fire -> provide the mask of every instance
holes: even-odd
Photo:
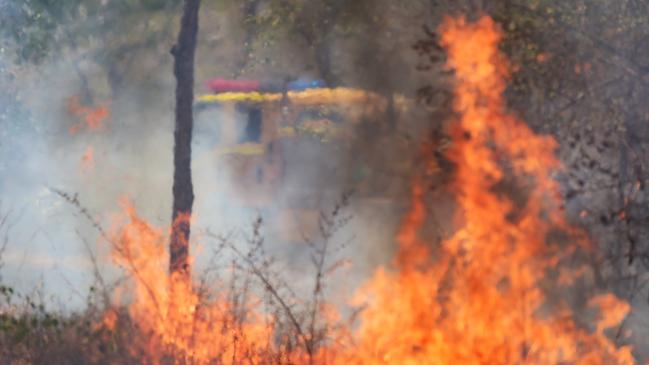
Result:
[[[129,315],[151,337],[146,340],[152,358],[158,363],[173,358],[175,363],[218,364],[514,364],[634,364],[630,347],[616,347],[605,331],[618,325],[630,310],[628,305],[610,294],[595,296],[588,304],[598,316],[594,330],[583,328],[574,319],[570,306],[549,300],[546,290],[553,272],[561,272],[558,287],[565,287],[588,269],[571,267],[565,263],[575,252],[591,248],[580,232],[565,223],[552,173],[561,167],[554,155],[557,144],[551,137],[538,136],[508,111],[503,96],[508,75],[507,62],[498,50],[501,33],[496,24],[486,15],[474,23],[448,17],[440,27],[441,43],[448,53],[447,67],[454,70],[456,80],[454,109],[458,116],[449,130],[454,140],[447,157],[456,164],[454,188],[459,212],[456,232],[443,243],[433,259],[429,244],[419,235],[427,220],[425,185],[420,178],[413,182],[410,211],[405,215],[395,240],[399,248],[392,268],[380,268],[356,295],[352,303],[363,307],[358,328],[324,326],[333,332],[314,349],[313,338],[298,330],[287,336],[277,318],[260,309],[254,296],[234,304],[226,290],[207,301],[188,282],[168,275],[168,231],[151,226],[139,217],[130,203],[123,203],[127,218],[113,231],[114,260],[134,277]],[[338,314],[323,302],[319,311],[329,321],[338,323]],[[568,246],[554,238],[559,231],[576,243]],[[114,327],[114,318],[108,316],[107,323]]]
[[[110,117],[110,110],[107,105],[101,105],[97,107],[90,107],[82,104],[79,96],[73,96],[67,99],[66,107],[69,114],[79,119],[79,122],[70,127],[69,133],[73,135],[75,134],[84,127],[91,131],[97,131],[101,129],[105,120]]]
[[[260,347],[268,342],[268,336],[272,331],[272,321],[248,308],[235,308],[233,302],[224,296],[217,297],[207,303],[183,277],[168,274],[168,254],[166,247],[170,235],[159,228],[152,226],[138,216],[130,202],[123,200],[122,205],[127,217],[117,222],[111,238],[115,263],[124,269],[133,278],[132,287],[121,289],[133,294],[132,303],[129,308],[129,314],[145,333],[151,334],[150,338],[145,339],[145,347],[151,350],[148,358],[158,363],[169,357],[176,359],[177,363],[209,364],[220,358],[226,364],[247,363],[260,364],[265,363]],[[238,309],[251,314],[245,322],[233,315]],[[109,328],[115,326],[114,315],[109,312],[104,321]]]
[[[600,311],[596,332],[592,333],[577,326],[568,306],[553,308],[540,288],[550,271],[557,268],[572,251],[551,240],[552,231],[558,229],[574,236],[578,233],[564,222],[551,173],[560,166],[553,153],[557,143],[549,137],[538,136],[506,110],[503,94],[508,74],[506,61],[497,48],[501,34],[495,23],[487,16],[469,24],[463,19],[446,19],[441,28],[441,42],[448,53],[447,66],[455,71],[456,84],[454,109],[459,118],[450,129],[454,142],[447,155],[457,166],[454,189],[462,216],[458,218],[459,229],[443,245],[435,261],[425,255],[426,245],[416,234],[425,221],[422,187],[414,184],[412,209],[404,220],[397,240],[400,246],[396,272],[381,269],[366,286],[359,300],[370,305],[362,314],[362,323],[358,334],[360,346],[349,363],[364,364],[386,363],[403,364],[503,364],[525,363],[633,364],[630,347],[616,348],[603,331],[616,326],[629,310],[629,305],[610,295],[598,296],[589,303]],[[509,190],[520,190],[521,199]],[[581,246],[587,245],[577,236]]]

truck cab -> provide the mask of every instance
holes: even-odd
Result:
[[[295,167],[303,175],[309,170],[332,178],[336,173],[328,163],[327,155],[347,147],[354,135],[354,126],[363,121],[373,120],[372,116],[385,111],[388,103],[379,95],[358,89],[314,87],[301,90],[288,90],[284,92],[236,91],[223,91],[198,96],[196,104],[197,114],[213,115],[213,117],[200,117],[201,123],[216,123],[218,132],[213,152],[229,166],[232,182],[238,191],[236,195],[244,204],[262,206],[271,203],[278,188],[291,178],[291,168]]]

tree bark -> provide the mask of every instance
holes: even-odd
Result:
[[[177,82],[176,87],[175,127],[174,136],[174,164],[173,187],[172,228],[170,242],[170,274],[189,278],[190,272],[189,255],[190,220],[194,198],[191,171],[191,144],[193,125],[193,111],[194,63],[198,29],[198,14],[200,6],[200,0],[185,0],[179,33],[176,44],[172,47],[171,52],[174,58],[174,74]]]
[[[243,75],[250,62],[253,49],[253,42],[254,42],[258,32],[258,27],[256,24],[257,10],[260,0],[245,0],[243,7],[244,26],[245,30],[244,44],[242,51],[241,59],[238,63],[237,70],[234,74],[235,78]]]

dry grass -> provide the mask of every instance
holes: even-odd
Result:
[[[220,323],[215,323],[214,328],[233,341],[243,341],[241,327],[261,309],[273,323],[273,331],[264,344],[255,344],[256,358],[270,364],[290,364],[292,355],[298,352],[307,358],[306,362],[314,363],[317,351],[333,340],[333,334],[342,323],[334,323],[321,312],[327,296],[326,280],[343,263],[334,259],[344,245],[333,241],[334,233],[346,225],[350,218],[344,211],[350,195],[346,196],[328,212],[320,215],[320,231],[317,237],[303,237],[310,249],[313,267],[311,288],[305,297],[300,297],[289,283],[281,265],[267,252],[262,231],[262,219],[255,220],[251,232],[243,243],[235,244],[232,238],[208,232],[205,239],[213,240],[213,264],[195,278],[195,291],[200,297],[197,313],[213,304],[215,298],[227,298],[229,303],[228,312]],[[177,354],[174,349],[154,339],[155,335],[146,331],[129,312],[128,303],[116,303],[111,291],[114,285],[105,281],[98,269],[93,271],[96,283],[88,292],[85,309],[74,312],[49,310],[39,295],[24,295],[5,285],[0,285],[0,364],[191,364],[193,359]],[[110,238],[98,222],[94,221],[76,197],[62,192],[56,192],[86,217],[104,239]],[[227,359],[215,358],[210,364],[252,364],[250,356],[242,353],[236,358]],[[0,233],[4,233],[4,242],[8,242],[9,238],[5,224],[0,226]],[[89,260],[97,267],[96,257],[88,250]],[[229,256],[227,267],[223,267],[220,257]],[[139,280],[133,276],[128,280]],[[214,282],[220,283],[216,288]]]

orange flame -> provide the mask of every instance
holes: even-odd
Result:
[[[630,347],[617,348],[604,331],[617,325],[629,312],[629,305],[610,295],[597,296],[588,303],[600,310],[595,331],[584,330],[575,322],[568,306],[551,304],[541,287],[552,270],[561,272],[559,281],[566,285],[574,279],[564,261],[577,250],[553,241],[551,233],[560,231],[573,238],[581,249],[590,248],[582,234],[565,223],[560,207],[556,184],[550,174],[561,166],[553,153],[557,145],[552,138],[535,135],[527,126],[508,113],[502,96],[508,74],[506,61],[497,48],[502,33],[490,18],[483,17],[476,22],[447,18],[440,29],[442,45],[448,50],[448,67],[455,70],[456,81],[454,109],[459,117],[452,127],[453,144],[447,156],[457,165],[454,187],[459,210],[458,231],[443,243],[435,260],[431,258],[429,247],[419,232],[426,223],[425,189],[419,179],[413,184],[411,208],[404,218],[396,238],[399,250],[395,259],[395,270],[380,268],[356,296],[353,303],[366,306],[358,330],[337,327],[320,348],[301,348],[299,339],[288,339],[273,316],[259,310],[254,299],[244,301],[245,319],[233,315],[237,310],[224,292],[210,300],[200,297],[189,281],[168,275],[167,233],[148,224],[138,216],[130,203],[122,203],[128,219],[113,234],[115,261],[135,278],[130,315],[146,333],[152,333],[147,345],[154,364],[174,359],[174,363],[263,364],[517,364],[522,363],[545,364],[633,364]],[[337,321],[338,315],[332,307],[322,304],[321,309],[326,321]],[[106,323],[115,326],[114,318],[108,317]]]
[[[265,363],[256,347],[268,343],[269,327],[273,322],[251,310],[251,316],[244,323],[233,317],[234,309],[226,297],[219,297],[206,304],[184,277],[168,274],[168,253],[166,249],[169,235],[162,230],[150,225],[139,217],[131,203],[123,200],[122,205],[128,220],[118,225],[112,236],[114,261],[134,278],[131,290],[133,294],[132,303],[129,308],[130,315],[146,333],[150,333],[148,348],[152,350],[148,355],[158,364],[166,356],[172,356],[180,363],[208,364],[218,359],[223,359],[217,363],[230,364],[248,362],[255,364]],[[105,322],[114,326],[114,320],[109,317]]]
[[[508,113],[502,96],[508,74],[505,59],[497,49],[502,33],[489,17],[483,17],[475,23],[468,23],[463,19],[446,19],[441,27],[441,42],[448,52],[447,66],[455,71],[456,83],[454,109],[460,117],[451,130],[454,143],[447,156],[458,166],[454,186],[461,215],[460,227],[452,237],[443,243],[439,258],[435,262],[425,256],[426,246],[416,233],[425,221],[422,187],[414,183],[412,208],[404,221],[397,240],[400,245],[396,273],[381,269],[367,285],[357,302],[367,302],[369,306],[363,313],[355,353],[346,363],[363,364],[507,364],[522,363],[633,364],[630,347],[616,348],[604,333],[604,329],[617,325],[629,311],[629,305],[610,295],[596,297],[591,303],[598,306],[601,314],[595,334],[578,327],[567,309],[553,311],[540,287],[549,271],[555,268],[570,251],[556,242],[549,242],[551,230],[560,229],[573,235],[578,233],[564,222],[551,173],[561,165],[553,155],[557,143],[549,137],[537,136],[524,124]],[[520,190],[524,198],[517,197],[511,191]]]
[[[79,96],[72,96],[67,99],[66,106],[69,113],[80,120],[79,122],[70,127],[69,132],[72,136],[80,130],[86,126],[90,131],[97,131],[101,129],[105,120],[110,117],[110,110],[107,105],[101,105],[97,107],[89,107],[82,104]]]

